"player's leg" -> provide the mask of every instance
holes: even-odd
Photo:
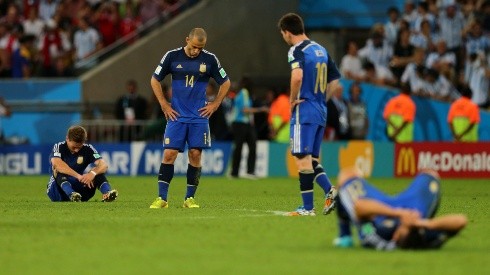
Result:
[[[337,210],[336,210],[339,232],[339,237],[335,238],[333,241],[334,246],[341,247],[352,247],[353,243],[350,218],[348,214],[341,202],[338,196],[334,199],[336,200]]]
[[[233,142],[234,147],[232,155],[232,161],[231,176],[235,178],[239,177],[239,169],[241,160],[243,144],[245,143],[246,139],[246,124],[242,123],[236,123],[236,122],[232,124]]]
[[[76,179],[72,177],[65,174],[59,173],[55,173],[54,177],[55,181],[58,186],[58,190],[61,195],[63,199],[64,202],[66,198],[63,196],[65,196],[69,199],[66,201],[71,201],[78,202],[82,201],[82,195],[75,189],[82,189],[77,185],[82,185]]]
[[[56,180],[52,175],[49,182],[47,186],[47,191],[46,191],[48,196],[53,202],[70,201],[70,197],[65,194],[65,193],[61,188],[56,182]]]
[[[332,185],[327,175],[322,166],[319,162],[320,150],[323,138],[324,132],[325,127],[318,125],[316,131],[312,152],[312,163],[315,174],[315,181],[323,190],[325,195],[325,199],[323,213],[325,216],[335,209],[336,201],[335,203],[335,198],[337,195],[337,190]]]
[[[99,174],[97,175],[96,175],[93,181],[94,182],[94,186],[102,193],[102,202],[111,202],[115,200],[118,196],[118,191],[112,188],[108,180],[105,175],[106,174]]]
[[[407,208],[416,209],[420,214],[422,218],[430,218],[434,216],[439,206],[441,196],[439,175],[433,170],[421,170],[415,177],[407,189],[402,192],[396,197],[398,205],[396,206]]]
[[[247,127],[246,141],[249,151],[248,149],[247,168],[247,174],[249,178],[254,178],[255,174],[256,154],[257,138],[255,130],[252,125],[248,124]]]
[[[150,206],[150,208],[168,208],[168,194],[169,186],[174,175],[174,163],[178,153],[183,151],[188,130],[186,124],[173,121],[168,121],[164,135],[163,148],[164,149],[162,161],[159,169],[158,180],[158,189],[159,195]]]
[[[315,176],[312,164],[312,156],[311,156],[313,145],[313,138],[315,134],[313,127],[307,124],[296,124],[291,126],[291,135],[292,143],[291,152],[295,159],[299,172],[300,191],[303,203],[304,204],[295,211],[287,213],[290,216],[315,216],[313,197],[314,178]]]
[[[189,124],[189,133],[187,141],[189,148],[188,155],[189,159],[189,163],[187,173],[187,191],[185,196],[184,201],[183,207],[188,208],[199,208],[199,206],[195,200],[195,194],[197,190],[200,180],[201,174],[201,158],[203,149],[207,149],[211,147],[211,137],[210,133],[209,124],[197,123],[193,124]]]

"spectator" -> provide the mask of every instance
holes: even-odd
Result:
[[[12,78],[30,78],[32,75],[34,66],[33,61],[34,57],[33,56],[33,48],[35,37],[31,35],[25,35],[19,39],[20,47],[13,52],[11,61],[12,67]]]
[[[95,13],[94,20],[98,30],[102,37],[102,43],[104,47],[105,47],[115,42],[119,37],[119,15],[116,8],[116,4],[113,2],[103,2],[99,7]]]
[[[58,57],[54,59],[54,64],[49,71],[45,72],[44,72],[47,77],[73,77],[76,75],[75,74],[67,58],[63,57]]]
[[[328,140],[346,140],[350,139],[350,131],[349,120],[348,105],[347,101],[343,97],[343,89],[342,85],[338,85],[334,91],[333,90],[332,96],[327,102],[327,126],[326,135]]]
[[[32,7],[29,11],[29,16],[25,21],[24,19],[23,25],[24,33],[30,35],[32,35],[36,37],[36,41],[39,39],[44,29],[45,24],[43,20],[39,18],[37,9],[33,8]]]
[[[407,22],[409,25],[411,30],[414,29],[415,23],[415,21],[418,16],[417,10],[415,8],[414,0],[406,0],[405,2],[403,15],[402,16],[403,20]]]
[[[340,66],[341,71],[343,76],[350,79],[358,80],[363,76],[362,69],[362,65],[360,57],[358,55],[358,44],[354,41],[349,41],[347,48],[347,54],[342,58]]]
[[[256,153],[256,140],[257,142],[256,132],[253,125],[253,114],[255,113],[268,111],[268,108],[264,107],[260,108],[256,108],[252,107],[252,101],[250,95],[250,91],[252,87],[252,83],[249,77],[243,77],[241,81],[240,88],[234,100],[234,105],[233,109],[234,115],[234,119],[232,125],[233,140],[234,146],[232,157],[232,168],[230,176],[233,178],[238,178],[241,159],[242,157],[242,148],[244,143],[247,143],[248,148],[247,167],[247,173],[242,177],[250,179],[256,179],[255,173]]]
[[[379,67],[388,68],[390,61],[393,55],[393,47],[389,45],[384,37],[383,30],[383,26],[378,25],[373,27],[371,38],[367,40],[365,47],[359,50],[359,56],[374,64]]]
[[[0,97],[0,145],[4,143],[4,139],[5,140],[1,121],[2,117],[10,117],[11,115],[11,109],[4,99],[5,98]]]
[[[369,123],[366,104],[361,100],[361,96],[362,90],[359,82],[355,82],[350,86],[349,91],[350,96],[348,103],[348,111],[351,139],[358,140],[364,140],[368,132]]]
[[[42,72],[43,76],[47,76],[57,70],[56,66],[61,64],[56,64],[56,60],[63,57],[67,56],[71,48],[71,44],[68,37],[58,28],[57,23],[53,20],[48,20],[44,31],[38,42],[38,47],[42,64]]]
[[[410,36],[410,42],[413,46],[418,48],[422,48],[427,51],[431,51],[434,48],[432,40],[433,41],[435,37],[435,35],[431,34],[430,29],[430,23],[425,20],[421,22],[420,32],[414,33]]]
[[[453,80],[455,79],[455,73],[456,57],[455,53],[447,50],[446,43],[444,40],[439,40],[436,44],[436,51],[432,52],[427,56],[426,63],[426,68],[433,69],[442,74],[447,78]]]
[[[39,16],[42,20],[46,21],[52,18],[54,15],[56,11],[58,4],[59,1],[57,0],[40,0],[39,9]]]
[[[147,101],[144,97],[140,96],[137,92],[137,82],[134,80],[129,80],[126,84],[126,94],[122,96],[116,101],[115,110],[115,115],[116,119],[124,121],[124,125],[120,130],[120,141],[130,141],[135,140],[140,138],[142,129],[141,125],[136,125],[136,120],[142,120],[146,119],[147,115]]]
[[[478,125],[480,121],[479,109],[477,105],[471,101],[472,93],[471,89],[466,86],[461,89],[461,97],[457,100],[452,103],[449,110],[447,119],[454,141],[459,142],[478,142]]]
[[[457,93],[455,89],[451,83],[447,79],[444,75],[440,74],[436,70],[432,69],[427,69],[427,72],[424,73],[425,83],[423,90],[425,91],[426,95],[433,99],[437,100],[446,101],[450,102],[457,97]]]
[[[456,56],[456,60],[455,67],[458,73],[461,65],[462,49],[463,44],[462,35],[464,28],[465,23],[463,15],[457,8],[456,4],[451,4],[446,7],[440,12],[438,20],[438,24],[440,29],[440,38],[446,42],[446,46],[449,52],[453,52]]]
[[[74,33],[74,37],[75,59],[78,61],[83,59],[89,56],[98,50],[102,48],[102,45],[99,34],[95,29],[90,26],[86,18],[80,18],[79,25],[79,29]]]
[[[413,56],[415,47],[411,45],[409,40],[410,38],[410,31],[407,29],[403,29],[399,32],[397,41],[394,47],[394,53],[393,57],[390,62],[390,66],[392,71],[398,81],[400,79],[407,65],[413,60]]]
[[[465,67],[465,83],[468,83],[472,91],[472,101],[480,107],[485,108],[490,105],[489,94],[489,87],[490,69],[488,65],[486,57],[481,53],[472,53],[470,56],[470,60],[469,64]]]
[[[435,14],[430,13],[429,9],[428,4],[427,2],[419,2],[417,6],[417,16],[414,23],[414,27],[413,31],[416,33],[422,32],[422,22],[426,21],[429,25],[429,33],[435,33],[436,29],[436,19],[434,15]]]
[[[290,131],[291,106],[288,89],[282,89],[277,96],[273,101],[271,105],[269,113],[268,118],[270,133],[270,137],[272,141],[280,143],[289,143]]]
[[[387,68],[383,66],[376,65],[370,62],[366,62],[363,68],[364,70],[364,76],[361,80],[377,85],[384,85],[391,86],[395,84],[396,80],[393,75],[391,71]]]
[[[400,14],[399,10],[395,7],[390,7],[388,10],[389,21],[384,25],[385,34],[387,42],[392,46],[396,43],[399,30],[400,27],[399,22],[399,16]]]
[[[423,72],[425,69],[425,52],[422,48],[418,48],[414,50],[414,54],[413,61],[407,65],[402,75],[401,80],[401,85],[408,84],[411,88],[414,93],[416,93],[424,87],[424,83]]]
[[[479,54],[483,54],[487,53],[490,49],[490,38],[483,33],[482,25],[479,21],[475,21],[469,25],[469,29],[467,33],[465,46],[467,55],[466,58],[466,66],[470,66],[468,65],[475,60],[475,56],[471,55]]]
[[[407,85],[403,85],[400,94],[390,99],[387,103],[384,109],[383,116],[387,124],[387,134],[389,139],[398,143],[405,143],[413,141],[413,130],[414,126],[413,123],[415,118],[416,108],[415,104],[410,97],[411,88]]]
[[[147,125],[143,134],[143,140],[161,140],[165,131],[167,120],[155,95],[152,103],[153,107],[152,108],[152,115],[151,122]],[[161,84],[163,94],[167,101],[171,102],[172,94],[172,87],[165,84]]]
[[[1,38],[0,43],[0,51],[2,58],[1,57],[2,63],[2,75],[6,77],[11,77],[12,73],[12,63],[11,65],[13,53],[19,48],[19,39],[23,33],[23,29],[22,25],[17,25],[13,27],[6,23],[0,23],[1,25],[5,24],[7,30],[5,35]]]

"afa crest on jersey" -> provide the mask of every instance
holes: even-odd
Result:
[[[83,162],[83,156],[79,156],[77,159],[77,164],[82,164]]]
[[[202,63],[201,65],[200,63],[199,72],[201,73],[205,73],[206,71],[206,64]]]

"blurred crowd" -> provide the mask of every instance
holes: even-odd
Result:
[[[408,84],[413,95],[449,102],[459,98],[461,89],[468,86],[473,92],[472,101],[482,108],[488,108],[490,104],[489,89],[490,67],[490,0],[431,0],[421,1],[407,0],[402,11],[394,7],[387,10],[387,22],[383,24],[376,24],[371,28],[370,36],[362,47],[355,41],[348,41],[346,53],[339,66],[344,77],[359,81],[388,86],[399,87],[403,84]]]
[[[113,43],[120,38],[126,38],[128,44],[136,40],[135,31],[142,26],[157,18],[166,18],[180,11],[179,7],[183,5],[186,0],[0,0],[0,78],[58,77],[68,77],[73,76],[78,62]]]

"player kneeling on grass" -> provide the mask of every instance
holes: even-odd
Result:
[[[105,175],[108,167],[106,163],[101,157],[93,146],[84,142],[87,140],[87,132],[82,126],[73,126],[68,129],[66,140],[55,144],[50,155],[50,161],[52,169],[52,173],[47,188],[47,195],[53,201],[75,201],[73,202],[87,201],[95,195],[96,187],[102,194],[102,202],[108,202],[114,201],[118,195],[117,190],[112,189]],[[93,168],[84,174],[85,170],[89,164],[94,164]]]
[[[453,214],[437,217],[435,215],[440,202],[440,182],[439,175],[433,170],[424,170],[419,172],[406,190],[393,196],[387,195],[377,189],[362,178],[361,172],[352,168],[341,170],[338,179],[337,213],[340,231],[340,237],[334,240],[334,245],[341,247],[348,247],[353,246],[350,227],[352,223],[357,229],[361,245],[367,248],[374,248],[378,250],[391,250],[396,248],[407,249],[438,249],[450,238],[454,236],[467,225],[467,218],[461,214]]]

